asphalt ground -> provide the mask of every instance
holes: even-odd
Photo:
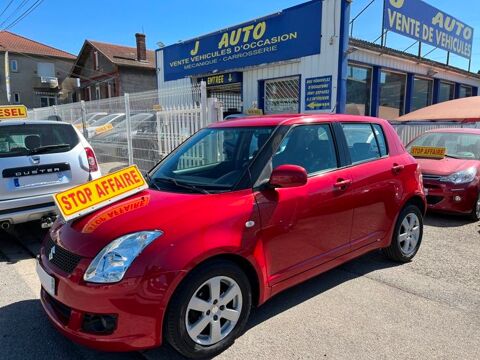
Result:
[[[427,215],[424,238],[420,251],[411,263],[400,265],[385,260],[380,252],[374,252],[343,265],[280,294],[253,312],[246,332],[226,351],[217,358],[224,359],[416,359],[480,359],[480,222],[473,223],[458,217]],[[44,233],[35,222],[18,227],[13,234],[0,233],[0,359],[181,359],[169,346],[143,352],[117,354],[97,352],[75,344],[56,332],[44,314],[38,299],[40,286],[36,276],[34,256],[38,251]]]

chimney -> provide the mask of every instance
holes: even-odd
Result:
[[[146,61],[146,45],[145,34],[137,33],[135,34],[136,40],[137,56],[137,60],[140,61]]]

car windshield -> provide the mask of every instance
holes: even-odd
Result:
[[[0,158],[38,154],[53,153],[58,153],[68,151],[74,147],[79,143],[79,139],[75,131],[71,125],[67,124],[37,124],[27,123],[25,124],[0,126]]]
[[[93,123],[92,125],[95,126],[102,126],[110,122],[114,119],[121,116],[123,114],[112,114],[101,118]]]
[[[152,188],[170,191],[191,192],[215,192],[231,190],[240,180],[245,171],[272,133],[275,127],[243,127],[235,128],[209,128],[201,130],[189,139],[170,155],[151,173],[149,178]]]
[[[410,143],[407,148],[409,152],[413,146],[420,146],[439,147],[446,148],[446,156],[449,157],[463,159],[473,159],[480,160],[480,135],[476,134],[449,132],[431,132],[422,135]]]

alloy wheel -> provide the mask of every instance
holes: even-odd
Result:
[[[401,224],[398,235],[398,240],[400,247],[401,251],[404,256],[409,256],[416,251],[416,249],[420,236],[420,221],[418,217],[415,213],[408,213],[405,217]]]
[[[188,304],[186,314],[186,330],[191,339],[196,343],[201,345],[208,346],[215,344],[227,337],[235,327],[240,317],[242,309],[242,293],[240,288],[236,281],[226,276],[216,276],[206,281],[195,291]]]

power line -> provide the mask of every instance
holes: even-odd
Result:
[[[10,0],[6,7],[4,9],[0,14],[0,17],[5,13],[13,2],[15,0]]]
[[[39,7],[44,0],[38,0],[34,3],[18,17],[3,30],[7,30],[13,27],[35,10],[35,9]]]
[[[5,20],[4,20],[0,23],[0,27],[1,27],[5,24],[19,12],[25,5],[29,0],[24,0],[10,13],[11,14],[7,16]]]

